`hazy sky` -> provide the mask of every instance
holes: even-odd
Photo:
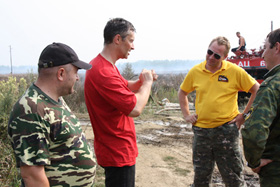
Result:
[[[12,49],[12,61],[14,66],[25,65],[37,65],[39,56],[44,47],[53,42],[62,42],[72,47],[77,53],[80,59],[88,62],[93,58],[102,50],[103,44],[103,30],[106,23],[110,18],[118,17],[122,17],[132,22],[136,29],[135,49],[125,61],[132,62],[140,60],[145,60],[204,59],[206,54],[207,47],[212,39],[217,36],[222,35],[229,39],[232,47],[237,47],[238,43],[238,39],[235,35],[236,31],[240,31],[242,36],[244,36],[247,44],[247,49],[258,48],[262,45],[266,36],[271,31],[271,21],[273,21],[273,28],[276,29],[280,27],[279,5],[280,5],[280,0],[253,1],[249,0],[191,0],[76,0],[0,0],[0,65],[6,65],[10,66],[10,45]]]

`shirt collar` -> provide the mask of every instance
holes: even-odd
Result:
[[[279,65],[280,67],[280,64],[279,64],[275,66],[264,75],[264,78],[266,78],[272,75],[277,71],[280,69]]]
[[[222,62],[222,67],[218,70],[214,73],[226,70],[228,67],[228,62],[224,60]],[[206,65],[207,61],[205,60],[202,64],[202,70],[207,72],[211,72],[210,71],[206,69]]]

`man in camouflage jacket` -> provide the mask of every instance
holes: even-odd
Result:
[[[8,129],[8,134],[12,144],[15,154],[17,166],[20,170],[22,178],[22,186],[34,187],[57,186],[82,186],[92,187],[94,182],[96,163],[91,150],[82,131],[79,121],[66,104],[61,96],[67,95],[74,92],[73,86],[79,78],[77,73],[79,69],[90,69],[92,66],[79,60],[75,52],[69,46],[59,43],[54,43],[47,46],[41,54],[39,61],[39,73],[37,81],[31,85],[25,93],[14,106],[13,111],[11,112]]]
[[[265,44],[265,49],[263,55],[262,55],[266,63],[266,66],[269,71],[265,76],[265,81],[261,84],[256,97],[248,114],[242,133],[245,157],[248,162],[248,166],[252,168],[253,171],[259,174],[261,187],[280,187],[280,42],[280,29],[276,30],[271,32],[267,37]]]

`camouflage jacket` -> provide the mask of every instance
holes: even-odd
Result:
[[[271,159],[274,161],[280,161],[280,65],[270,70],[265,76],[265,81],[261,84],[256,97],[249,112],[250,112],[250,116],[245,120],[244,127],[241,132],[243,140],[245,157],[248,163],[248,167],[255,168],[259,166],[261,158]]]
[[[95,160],[81,128],[77,118],[71,111],[62,98],[61,97],[59,102],[54,101],[33,84],[15,105],[11,113],[8,128],[8,134],[14,150],[17,164],[17,167],[27,165],[31,166],[36,165],[44,165],[46,176],[47,176],[51,186],[93,186],[95,174],[96,164]]]

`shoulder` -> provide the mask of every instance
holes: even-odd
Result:
[[[37,91],[31,85],[31,87],[26,90],[26,91],[16,103],[14,106],[10,116],[10,120],[19,116],[25,115],[33,113],[36,113],[37,109],[37,105],[39,97],[39,95]]]
[[[236,64],[226,60],[223,60],[223,63],[225,63],[226,67],[231,68],[235,68],[240,69],[238,68],[243,69],[237,65]]]
[[[262,83],[260,86],[261,87],[270,87],[274,90],[278,90],[280,88],[278,88],[280,84],[280,72],[278,73],[277,73],[271,76],[266,78]]]
[[[93,67],[89,70],[87,70],[87,73],[95,73],[93,74],[99,73],[101,72],[106,74],[109,73],[109,74],[115,71],[115,69],[113,65],[103,57],[100,54],[92,60],[91,59],[90,63],[92,66]]]
[[[57,103],[47,96],[38,88],[34,85],[33,85],[29,87],[25,93],[18,101],[14,106],[10,116],[10,121],[11,121],[17,118],[23,118],[26,116],[38,116],[35,118],[36,117],[32,118],[35,122],[35,120],[40,120],[39,117],[40,115],[43,119],[45,115],[50,115],[47,111],[53,110],[57,104]]]

